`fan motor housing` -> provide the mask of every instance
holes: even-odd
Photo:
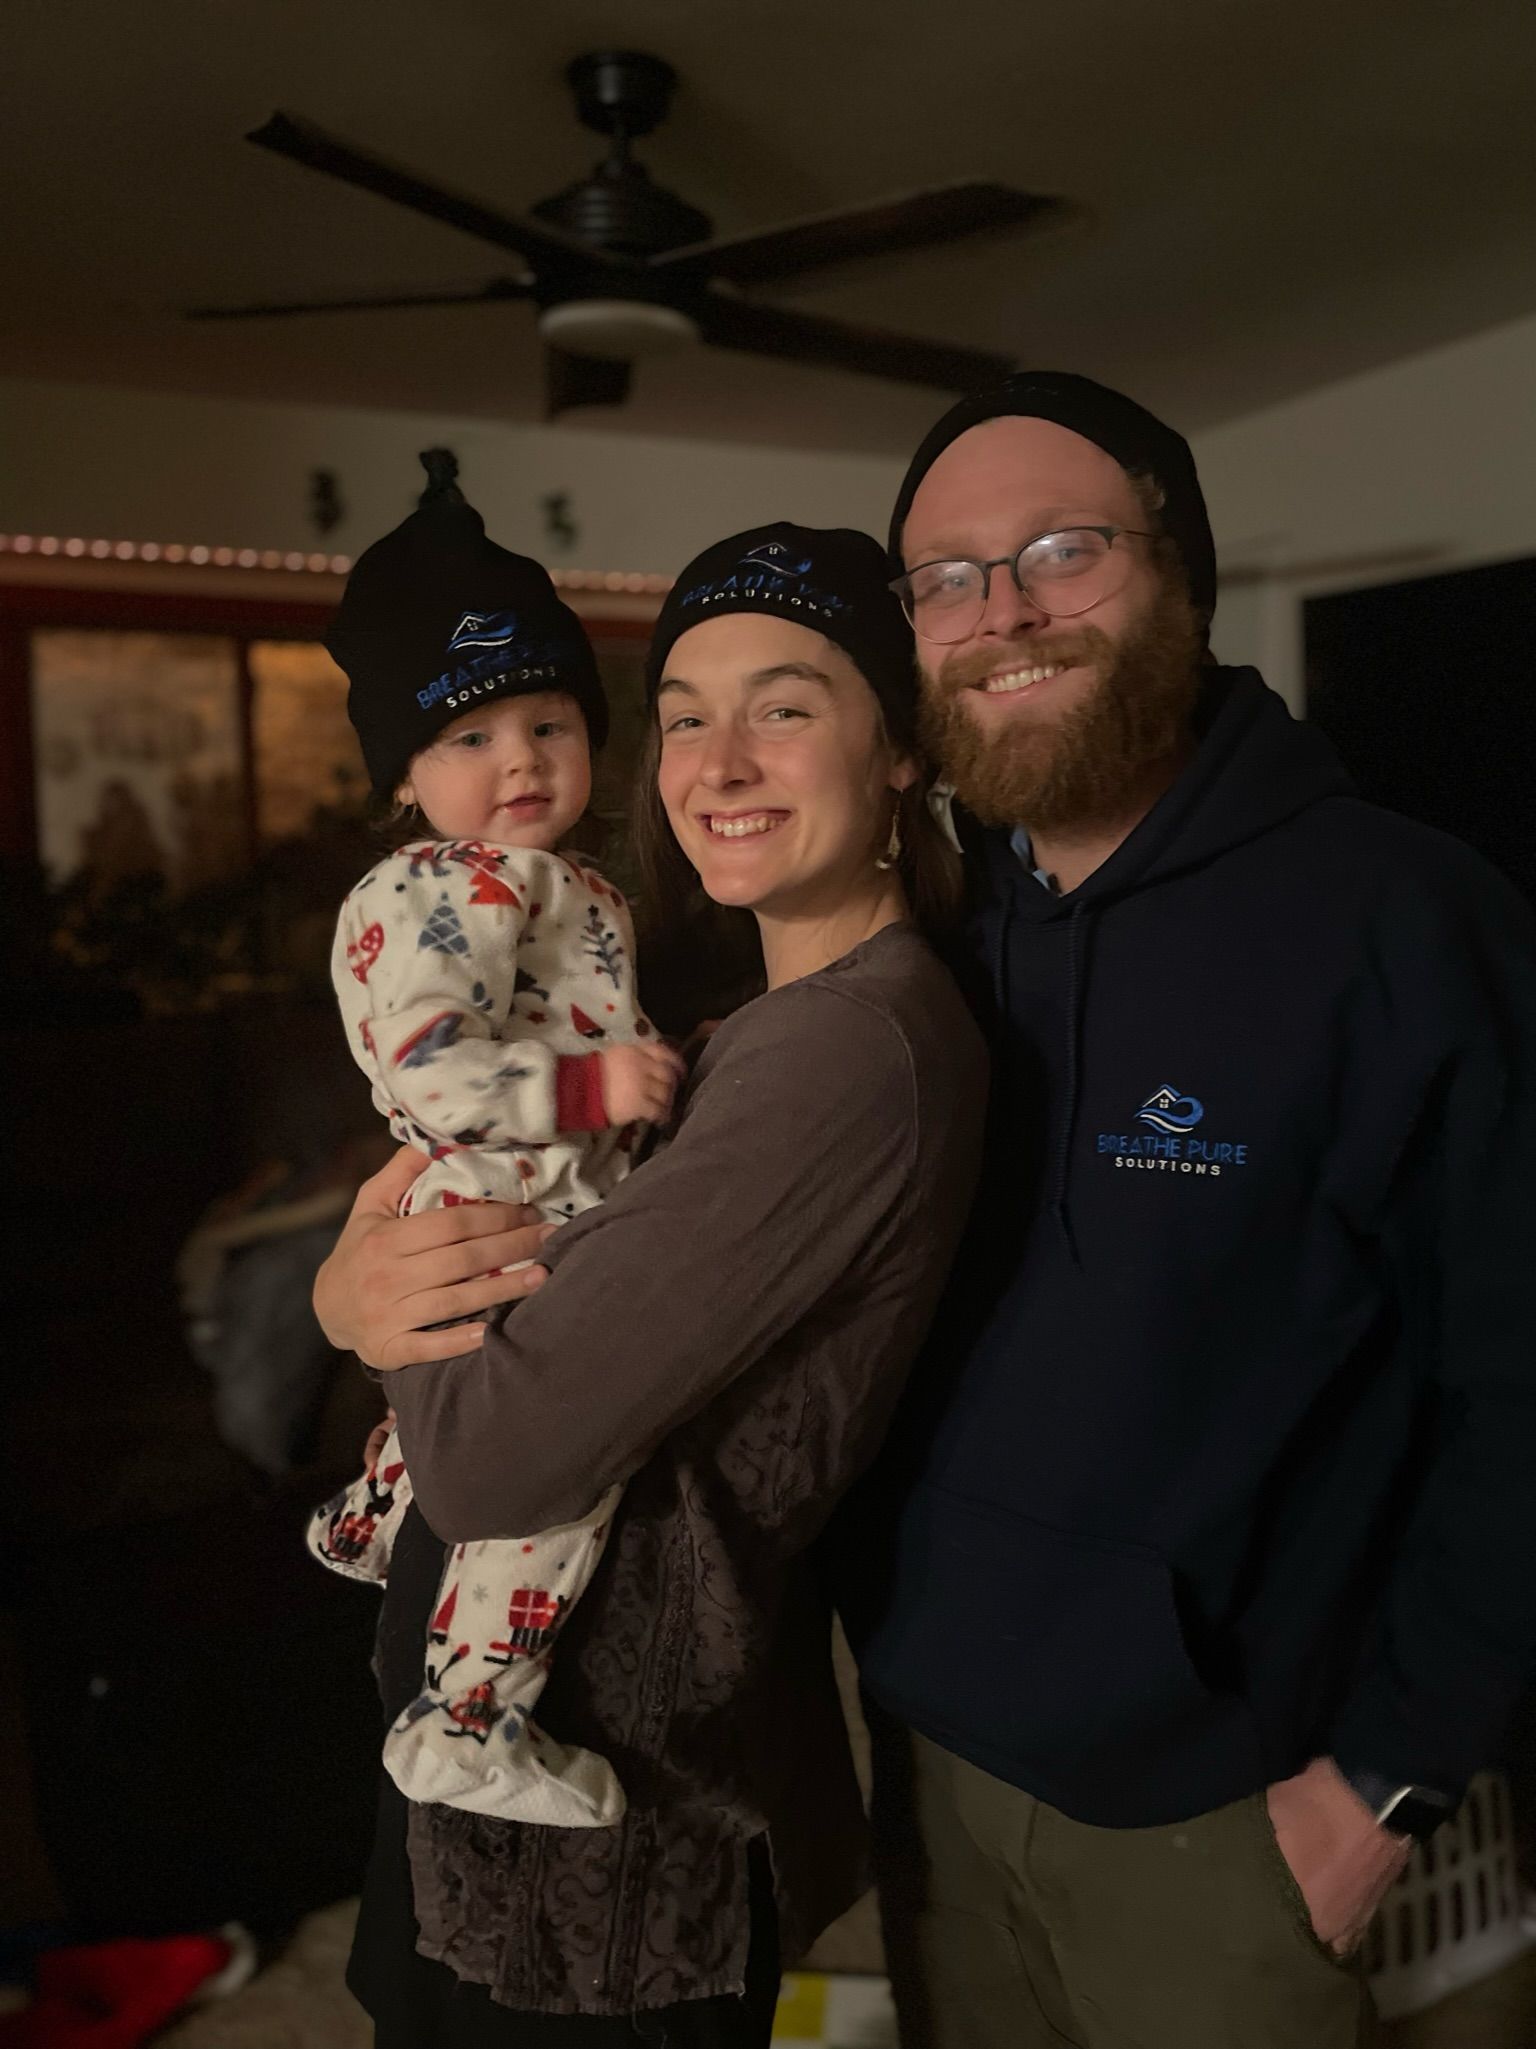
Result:
[[[651,133],[668,114],[677,83],[677,73],[665,60],[641,51],[609,50],[580,55],[569,64],[565,74],[583,125],[612,139],[613,149],[591,174],[530,208],[534,215],[579,240],[607,252],[642,260],[709,239],[714,227],[710,217],[653,181],[629,153],[630,140]]]
[[[641,166],[627,159],[603,164],[594,173],[529,209],[534,215],[586,243],[612,253],[643,258],[708,240],[714,226],[709,216],[653,182]]]

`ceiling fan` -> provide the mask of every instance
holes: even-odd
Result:
[[[698,341],[725,349],[961,392],[1005,375],[1015,364],[1000,354],[885,332],[807,314],[746,296],[741,287],[778,284],[833,263],[921,248],[983,231],[1037,227],[1071,212],[1065,201],[987,182],[955,183],[731,237],[713,239],[710,217],[654,182],[630,151],[633,140],[654,131],[668,111],[678,78],[669,63],[646,53],[613,50],[577,57],[566,71],[581,122],[609,138],[609,151],[588,176],[522,213],[505,212],[445,188],[282,111],[246,137],[262,148],[478,237],[520,258],[519,270],[463,292],[402,292],[301,303],[190,308],[188,318],[220,320],[522,300],[535,303],[546,352],[546,415],[626,401],[635,359]]]

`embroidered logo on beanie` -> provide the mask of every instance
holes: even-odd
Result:
[[[461,657],[414,695],[424,712],[440,704],[455,708],[475,698],[497,695],[529,683],[558,681],[562,662],[574,657],[579,663],[581,651],[555,637],[519,640],[520,616],[516,611],[485,612],[466,610],[447,642],[445,653]]]
[[[826,621],[848,610],[847,600],[833,591],[824,590],[810,581],[815,565],[811,556],[799,556],[781,543],[765,543],[737,559],[728,572],[683,591],[676,604],[682,609],[739,602],[758,610],[765,605],[808,612]]]
[[[447,643],[445,653],[450,654],[467,647],[501,647],[510,641],[517,631],[518,615],[512,611],[493,613],[466,611]]]
[[[440,675],[424,689],[416,692],[416,701],[424,711],[440,704],[450,707],[466,704],[473,698],[516,693],[512,686],[543,680],[564,689],[560,670],[555,660],[539,658],[555,656],[557,649],[526,647],[516,652],[522,657],[521,666],[508,667],[505,650]]]
[[[811,558],[807,557],[797,562],[792,559],[793,551],[780,541],[760,545],[741,558],[742,566],[749,568],[762,568],[775,573],[804,578],[813,567]]]

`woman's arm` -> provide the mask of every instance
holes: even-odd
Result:
[[[396,1374],[389,1388],[417,1498],[432,1529],[447,1542],[525,1533],[579,1517],[607,1485],[629,1477],[661,1441],[822,1303],[898,1224],[909,1201],[916,1136],[915,1096],[908,1043],[883,1012],[827,983],[799,985],[775,997],[768,1016],[730,1027],[671,1147],[561,1234],[551,1283],[487,1334],[480,1349],[447,1364]]]
[[[313,1295],[315,1315],[332,1346],[353,1351],[366,1363],[384,1370],[453,1357],[482,1340],[485,1326],[457,1324],[444,1331],[424,1327],[453,1318],[479,1315],[491,1307],[523,1299],[543,1283],[546,1269],[535,1265],[510,1274],[496,1269],[536,1258],[556,1226],[543,1224],[532,1208],[490,1202],[430,1211],[404,1218],[397,1215],[400,1199],[429,1160],[414,1148],[403,1148],[383,1169],[362,1184],[338,1241],[317,1275]]]

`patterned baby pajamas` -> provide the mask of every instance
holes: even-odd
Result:
[[[378,864],[345,899],[333,951],[333,977],[352,1048],[396,1137],[431,1157],[402,1203],[402,1213],[487,1199],[535,1204],[547,1219],[560,1222],[600,1201],[625,1174],[632,1133],[606,1127],[598,1049],[652,1036],[635,998],[632,927],[622,894],[574,856],[463,841],[412,843]],[[591,1753],[556,1744],[532,1722],[560,1624],[593,1575],[620,1490],[611,1488],[582,1521],[525,1537],[457,1545],[446,1568],[427,1647],[424,1689],[386,1736],[384,1764],[407,1798],[562,1828],[611,1824],[624,1812],[624,1796],[608,1763]],[[312,1518],[308,1546],[330,1568],[379,1583],[412,1491],[397,1437],[392,1433],[369,1472]]]

